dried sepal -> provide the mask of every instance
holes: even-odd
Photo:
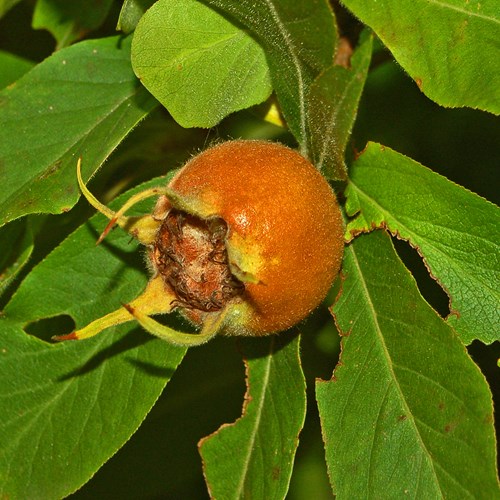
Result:
[[[222,327],[227,314],[226,309],[207,316],[199,333],[195,334],[180,332],[160,323],[150,316],[169,313],[179,305],[179,298],[177,293],[155,269],[155,273],[142,294],[131,302],[108,314],[95,320],[81,329],[66,335],[54,336],[52,340],[59,341],[88,339],[111,327],[135,320],[148,332],[175,345],[188,346],[200,345],[206,342],[216,335]],[[140,192],[133,196],[116,212],[110,209],[99,201],[88,189],[83,181],[81,174],[81,157],[77,164],[77,175],[78,183],[82,193],[89,203],[101,213],[107,217],[110,221],[96,242],[100,243],[115,224],[124,229],[146,246],[152,247],[158,237],[158,232],[173,205],[191,215],[195,211],[189,203],[181,199],[169,187],[155,187]],[[125,216],[125,212],[139,202],[154,196],[159,197],[156,208],[153,214],[139,217],[131,217]]]

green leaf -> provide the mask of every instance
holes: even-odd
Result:
[[[222,16],[196,0],[158,0],[141,19],[135,31],[132,48],[132,64],[135,72],[145,86],[169,111],[177,122],[184,127],[213,127],[229,114],[262,102],[271,94],[271,87],[265,55],[261,47],[244,31],[233,25]]]
[[[112,4],[112,0],[72,0],[68,2],[67,0],[38,0],[34,11],[32,25],[36,29],[46,29],[53,35],[57,42],[57,49],[63,48],[84,37],[86,33],[99,27],[105,20]]]
[[[120,451],[100,469],[90,482],[72,496],[72,500],[106,499],[110,497],[122,500],[155,499],[208,499],[197,446],[199,439],[218,428],[221,422],[235,420],[241,413],[241,402],[244,392],[244,372],[240,354],[235,347],[235,338],[219,337],[198,348],[189,349],[168,386],[138,430]]]
[[[485,2],[477,0],[458,2],[454,0],[383,0],[375,3],[361,0],[344,0],[344,4],[360,19],[373,29],[391,51],[396,59],[417,83],[426,95],[443,106],[479,108],[496,114],[500,114],[500,48],[498,41],[500,18],[500,3],[495,1]]]
[[[337,65],[330,67],[315,80],[310,89],[308,118],[309,124],[311,150],[310,155],[313,164],[329,178],[337,180],[347,180],[347,173],[344,158],[347,144],[356,116],[360,97],[368,72],[368,68],[371,60],[372,44],[372,37],[369,32],[365,31],[356,50],[351,59],[351,67],[347,68]]]
[[[33,242],[34,236],[31,227],[30,221],[26,218],[24,218],[6,226],[0,228],[0,297],[28,261],[34,248]]]
[[[200,450],[203,460],[205,477],[212,498],[236,499],[241,498],[284,498],[288,489],[299,434],[304,422],[306,407],[305,382],[299,360],[299,336],[291,339],[286,334],[262,339],[248,339],[242,342],[247,374],[247,393],[242,417],[233,424],[223,426],[215,433],[201,441]]]
[[[2,89],[9,85],[21,77],[33,67],[34,63],[11,53],[0,50],[0,89]]]
[[[117,25],[117,29],[122,31],[127,34],[134,31],[140,19],[149,7],[150,8],[155,2],[155,0],[124,0],[120,13]]]
[[[410,242],[421,254],[432,276],[440,282],[450,296],[451,315],[446,319],[457,331],[464,342],[469,344],[474,338],[489,343],[499,339],[500,310],[498,306],[500,299],[499,285],[500,281],[500,210],[495,205],[457,185],[414,161],[386,147],[371,143],[352,166],[350,182],[346,191],[347,201],[346,209],[349,215],[360,214],[347,226],[348,238],[362,231],[368,231],[375,227],[386,227],[395,235]]]
[[[337,42],[337,35],[333,14],[327,2],[323,0],[304,2],[293,0],[267,0],[260,2],[242,2],[238,0],[201,0],[206,4],[220,10],[248,29],[265,49],[271,75],[272,83],[288,126],[298,141],[304,156],[309,157],[308,130],[308,98],[310,86],[318,75],[332,65]]]
[[[79,198],[75,174],[76,157],[82,155],[84,179],[88,177],[109,155],[131,129],[155,106],[156,102],[138,82],[130,67],[130,39],[114,37],[83,42],[59,51],[29,72],[14,85],[0,92],[0,128],[2,132],[0,143],[0,175],[2,182],[0,193],[0,225],[29,213],[58,213],[69,210]]]
[[[498,498],[500,493],[496,473],[496,452],[491,395],[484,377],[468,355],[452,328],[445,323],[421,297],[412,277],[398,258],[385,232],[377,231],[358,238],[345,249],[344,269],[345,278],[341,295],[333,310],[336,322],[343,335],[341,358],[331,381],[317,383],[317,395],[331,481],[338,498]]]
[[[98,215],[82,226],[70,236],[27,276],[5,309],[0,322],[0,440],[0,498],[60,498],[66,496],[87,481],[103,463],[125,443],[141,423],[183,357],[185,350],[153,338],[131,324],[114,327],[91,339],[57,344],[50,344],[26,334],[23,328],[32,332],[33,322],[38,325],[56,316],[69,315],[78,328],[139,295],[146,282],[142,259],[135,244],[131,244],[129,235],[121,230],[113,231],[102,245],[95,246],[96,237],[106,225],[105,217]],[[47,327],[44,338],[63,332]],[[114,206],[121,206],[129,193],[117,200]],[[144,204],[141,212],[152,208]]]

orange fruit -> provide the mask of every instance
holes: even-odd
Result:
[[[343,252],[343,222],[335,195],[329,184],[311,163],[294,150],[273,142],[253,140],[236,140],[219,144],[195,156],[178,172],[168,186],[174,195],[160,198],[154,216],[162,221],[154,247],[150,254],[153,266],[164,278],[165,287],[173,289],[179,307],[195,324],[203,324],[207,317],[225,310],[224,333],[239,335],[265,335],[285,330],[301,321],[323,300],[340,269]]]

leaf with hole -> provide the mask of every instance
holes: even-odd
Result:
[[[130,438],[151,408],[183,357],[186,350],[155,339],[143,332],[132,323],[110,329],[94,339],[56,344],[50,344],[25,333],[23,329],[40,334],[40,323],[48,329],[70,317],[78,327],[118,307],[138,295],[146,283],[142,260],[128,234],[122,231],[114,231],[101,246],[95,246],[96,238],[108,221],[99,214],[72,234],[27,276],[6,307],[0,320],[0,435],[0,497],[19,498],[54,498],[66,496],[81,486]],[[44,332],[43,338],[65,332],[50,330]],[[113,205],[121,206],[128,193]],[[58,322],[49,322],[45,318],[57,318]],[[143,205],[142,209],[149,210],[153,207]]]
[[[346,191],[347,201],[346,208],[349,215],[356,217],[347,225],[347,238],[376,227],[387,227],[391,232],[408,241],[419,251],[434,278],[444,287],[450,297],[451,314],[447,319],[448,323],[455,328],[464,342],[469,343],[476,338],[488,344],[499,339],[500,311],[498,306],[500,299],[499,285],[500,281],[500,209],[493,204],[412,160],[386,147],[371,142],[352,166],[350,182]]]
[[[387,234],[381,230],[357,238],[347,247],[344,262],[344,280],[341,295],[333,309],[336,322],[343,336],[341,357],[331,380],[318,382],[316,388],[328,466],[334,491],[339,498],[401,498],[498,498],[500,493],[496,472],[496,455],[491,394],[483,375],[468,355],[453,329],[422,299],[412,277],[397,256]]]

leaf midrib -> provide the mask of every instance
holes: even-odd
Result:
[[[469,271],[470,267],[461,265],[460,261],[446,253],[432,243],[432,239],[422,236],[397,219],[392,212],[384,208],[375,200],[369,195],[359,188],[352,180],[350,183],[352,187],[356,191],[359,198],[365,198],[374,207],[379,211],[382,216],[382,223],[386,224],[389,231],[393,232],[395,231],[401,234],[400,229],[406,230],[407,240],[412,241],[420,250],[421,246],[421,240],[437,253],[447,260],[454,263],[453,268],[459,270],[466,272],[469,279],[477,284],[490,290],[491,294],[500,298],[500,293],[487,282],[482,280]],[[447,293],[452,303],[456,301],[456,295],[447,290]],[[422,258],[432,271],[433,266],[429,265],[428,259],[425,256],[421,255]],[[440,278],[436,278],[439,283],[444,283]],[[371,218],[374,223],[379,227],[383,227],[378,224]],[[492,241],[486,240],[489,244]]]
[[[268,384],[270,376],[272,360],[272,354],[274,350],[275,339],[272,339],[269,351],[267,357],[263,381],[262,384],[262,392],[257,402],[255,422],[251,433],[249,437],[247,449],[243,465],[244,465],[239,483],[237,489],[235,498],[243,498],[243,494],[245,482],[251,461],[251,456],[253,451],[257,433],[263,413],[264,403],[266,397]],[[250,379],[248,382],[250,388]]]
[[[402,389],[399,383],[392,366],[392,360],[383,336],[381,327],[378,320],[378,316],[375,308],[366,282],[354,249],[351,245],[351,254],[359,277],[359,281],[363,290],[368,308],[371,313],[373,325],[385,358],[387,361],[387,367],[399,395],[403,406],[410,418],[416,435],[421,445],[421,449],[425,452],[431,465],[436,484],[437,484],[442,495],[444,497],[437,475],[431,455],[426,446],[418,430],[413,414],[408,405]],[[368,481],[370,481],[371,475],[371,459],[370,464],[369,477]],[[369,485],[367,491],[371,491]]]
[[[307,119],[305,103],[305,84],[299,57],[296,52],[296,48],[291,40],[287,30],[271,0],[264,0],[268,7],[271,15],[286,46],[287,51],[290,55],[292,64],[296,71],[299,103],[300,125],[300,129],[302,138],[301,145],[301,151],[304,156],[308,158],[308,146],[306,138],[306,125]]]

